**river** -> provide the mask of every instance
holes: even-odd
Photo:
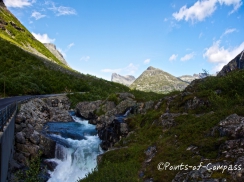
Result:
[[[99,145],[101,141],[98,136],[94,125],[89,124],[87,121],[75,116],[74,114],[71,114],[74,120],[74,122],[61,123],[57,122],[51,122],[46,124],[47,129],[44,133],[57,142],[56,146],[55,157],[56,158],[47,160],[54,162],[58,165],[53,171],[49,171],[50,177],[49,182],[74,182],[78,180],[83,178],[97,166],[97,162],[96,160],[97,156],[103,152]]]

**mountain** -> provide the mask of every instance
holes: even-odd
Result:
[[[40,42],[28,31],[12,13],[7,9],[2,0],[0,2],[0,38],[4,39],[19,47],[24,50],[43,58],[47,59],[62,66],[67,67],[63,62],[58,59]]]
[[[56,56],[54,55],[26,29],[14,15],[7,9],[2,0],[0,0],[0,76],[0,97],[21,95],[44,94],[70,92],[86,92],[86,94],[78,95],[80,100],[88,100],[105,98],[112,93],[129,91],[128,87],[124,86],[120,84],[107,81],[97,77],[80,73],[72,69],[61,59],[63,57],[57,52]],[[53,45],[48,45],[49,48],[55,50],[55,46]],[[72,97],[77,95],[73,94]]]
[[[130,75],[123,76],[116,73],[112,73],[111,80],[113,82],[115,82],[120,83],[124,85],[129,86],[133,83],[136,78],[134,76]]]
[[[68,65],[62,54],[57,50],[55,45],[51,43],[44,43],[44,45],[54,56],[64,64],[68,66]]]
[[[150,66],[130,85],[131,90],[132,89],[139,90],[149,92],[164,93],[168,93],[175,90],[182,90],[189,84],[185,82],[162,70]]]
[[[199,74],[194,74],[193,76],[189,75],[185,75],[178,77],[176,77],[183,81],[189,83],[190,83],[194,80],[196,79],[200,79],[201,77],[200,78]]]
[[[222,70],[216,75],[219,76],[224,76],[229,72],[234,71],[232,70],[244,69],[244,51],[243,51],[239,54],[232,60],[226,65],[222,68]]]

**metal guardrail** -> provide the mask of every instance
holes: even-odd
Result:
[[[22,101],[15,102],[6,106],[5,108],[0,110],[0,131],[3,132],[4,127],[8,120],[11,118],[15,111],[17,111],[18,105],[30,100],[31,99],[33,99],[37,97],[35,96],[25,99],[21,100]]]
[[[3,131],[3,129],[6,123],[11,117],[13,114],[17,109],[17,103],[15,103],[17,102],[13,103],[5,107],[4,109],[0,110],[0,131]]]

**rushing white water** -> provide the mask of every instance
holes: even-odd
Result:
[[[61,141],[58,143],[65,143],[67,147],[60,144],[56,144],[56,150],[55,159],[49,159],[49,161],[53,161],[58,164],[54,171],[49,171],[51,177],[47,182],[74,182],[85,177],[85,175],[92,171],[97,165],[96,159],[98,155],[102,153],[102,151],[99,145],[100,144],[100,140],[96,134],[94,136],[95,126],[88,124],[88,121],[82,121],[80,118],[73,116],[73,119],[77,122],[75,128],[75,132],[79,132],[83,135],[82,139],[69,138],[67,132],[65,136],[55,134],[51,134],[51,137],[57,141]],[[71,132],[73,131],[68,131]]]

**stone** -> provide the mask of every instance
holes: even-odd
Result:
[[[16,145],[16,149],[21,152],[26,153],[28,153],[32,155],[32,156],[36,156],[37,155],[39,150],[39,146],[37,145],[23,144],[21,144],[17,143]]]
[[[29,139],[33,144],[37,144],[37,146],[40,142],[40,136],[39,138],[40,134],[36,131],[34,129],[34,131],[31,135]]]
[[[15,121],[18,125],[19,124],[23,123],[26,119],[24,115],[25,114],[20,112],[16,117]]]
[[[25,144],[26,143],[24,135],[22,132],[18,132],[17,134],[16,132],[15,138],[17,143]]]
[[[231,136],[233,138],[239,138],[244,136],[244,117],[241,117],[236,114],[233,114],[227,117],[219,123],[218,128],[219,132],[221,136]]]
[[[27,127],[30,129],[34,129],[34,128],[31,124],[27,124]]]
[[[44,164],[46,164],[48,170],[53,171],[54,171],[58,164],[54,161],[50,160],[44,160]]]
[[[42,135],[40,135],[40,143],[39,145],[41,149],[43,152],[44,157],[49,158],[54,158],[55,156],[56,142]]]
[[[128,127],[127,123],[120,123],[120,131],[122,135],[127,135],[128,133]]]
[[[202,106],[209,106],[209,102],[207,101],[205,101],[199,98],[195,97],[192,99],[188,100],[185,104],[185,109],[186,111],[191,110],[193,110]]]
[[[32,129],[30,128],[25,128],[21,131],[25,134],[25,137],[29,139],[31,135],[34,131],[33,127]]]
[[[112,101],[104,101],[106,102],[102,104],[101,109],[104,113],[105,113],[115,108],[116,106],[114,102]]]
[[[78,103],[76,107],[76,113],[77,115],[89,120],[91,119],[95,119],[96,117],[94,113],[95,110],[99,109],[100,105],[101,107],[102,102],[101,100],[97,100],[99,101],[87,102],[88,101]]]
[[[15,124],[15,132],[19,132],[22,131],[22,126],[18,124]]]
[[[27,160],[25,156],[21,153],[15,153],[14,155],[14,159],[19,162],[19,163],[23,165],[24,164],[25,164]]]
[[[127,92],[123,93],[118,93],[120,99],[124,100],[129,98],[134,99],[135,99],[135,96],[133,94],[129,93],[125,93]]]
[[[97,164],[99,165],[102,161],[103,154],[101,154],[97,156]]]

